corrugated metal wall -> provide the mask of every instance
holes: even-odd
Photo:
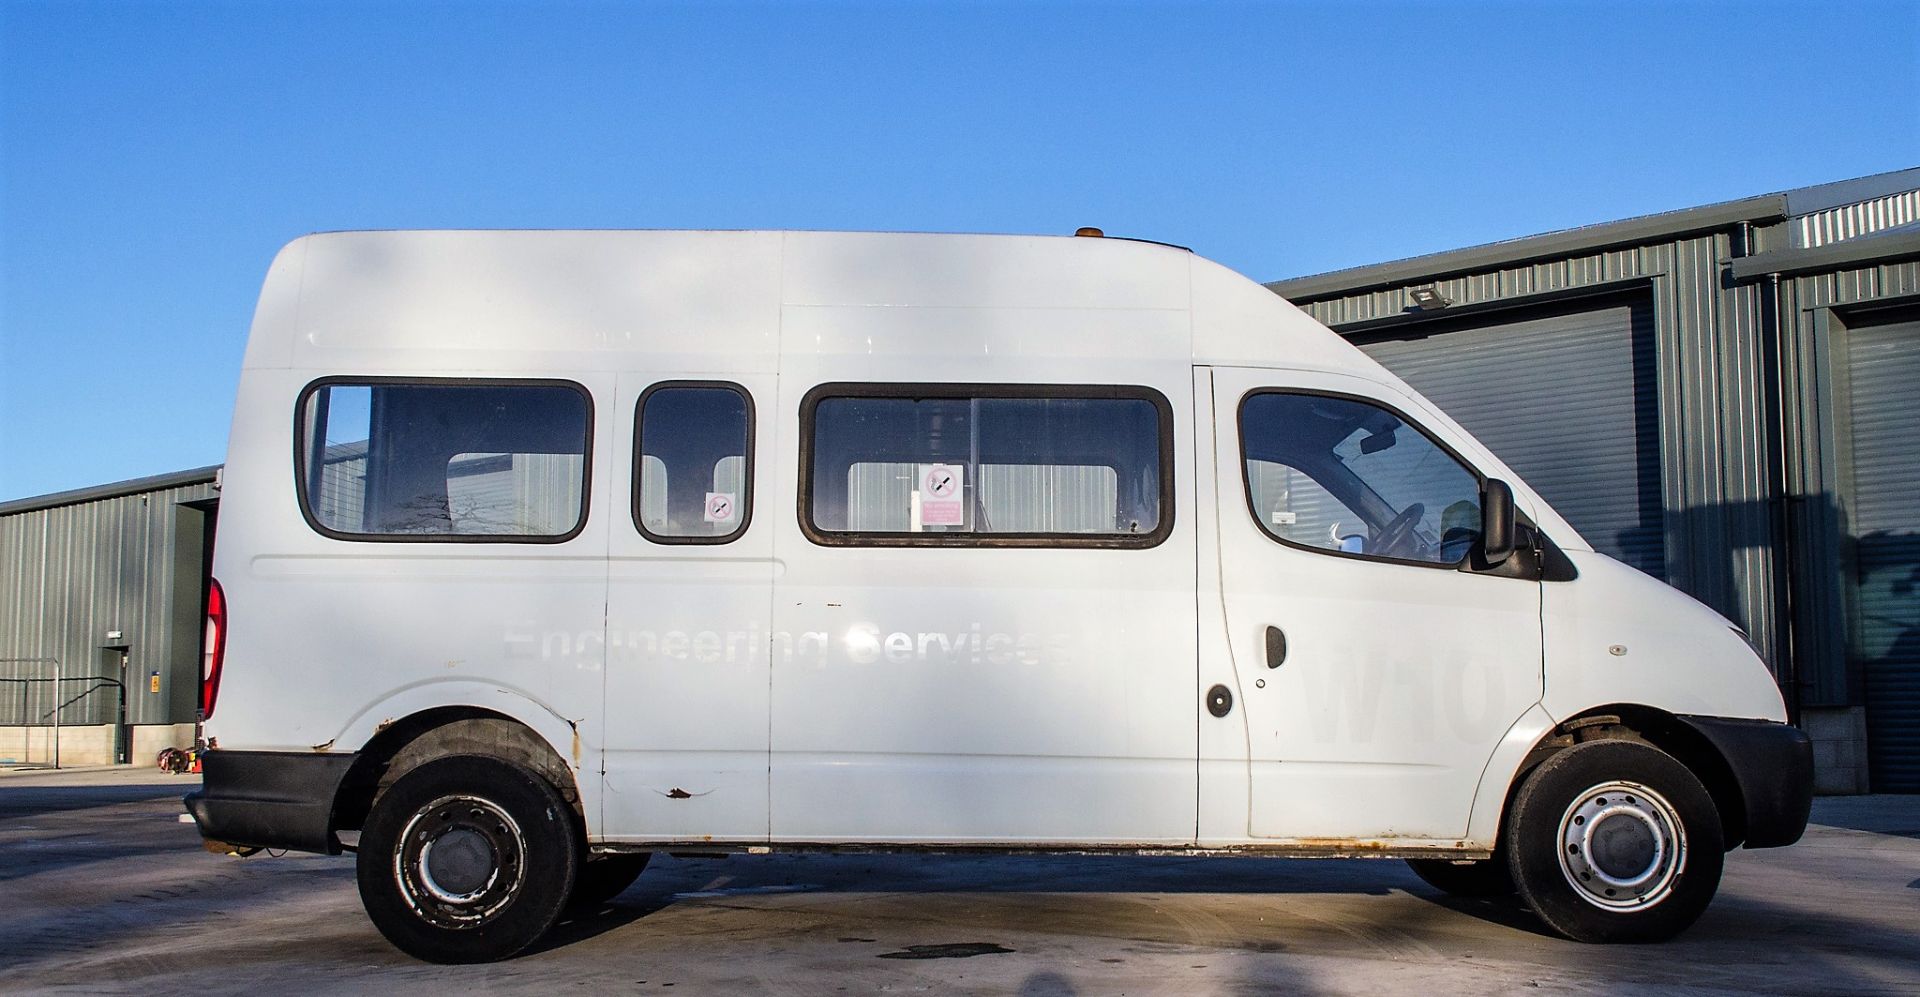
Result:
[[[1920,261],[1907,261],[1803,275],[1757,285],[1774,298],[1782,321],[1780,366],[1784,463],[1790,498],[1787,522],[1796,584],[1791,596],[1805,690],[1809,703],[1841,705],[1862,703],[1864,696],[1857,636],[1850,621],[1851,546],[1857,530],[1851,505],[1852,418],[1847,359],[1849,318],[1891,301],[1920,301]]]
[[[1811,248],[1830,244],[1859,236],[1888,230],[1920,221],[1920,191],[1908,191],[1806,214],[1792,219],[1791,233],[1794,247]]]
[[[1914,455],[1886,437],[1889,430],[1910,429],[1915,419],[1912,395],[1880,371],[1862,370],[1864,362],[1895,359],[1902,326],[1911,329],[1920,318],[1920,261],[1912,259],[1776,279],[1770,285],[1788,325],[1782,349],[1787,467],[1794,493],[1792,529],[1797,563],[1794,613],[1808,670],[1810,701],[1865,706],[1871,789],[1911,791],[1920,785],[1919,730],[1913,729],[1914,659],[1909,635],[1888,630],[1901,621],[1920,620],[1920,578],[1887,579],[1888,557],[1911,551],[1920,522],[1900,522],[1900,504],[1911,505],[1912,496],[1901,492]],[[1920,344],[1907,343],[1908,360]]]
[[[103,650],[109,630],[121,630],[129,647],[127,703],[130,724],[187,723],[195,720],[202,592],[198,589],[206,515],[180,503],[211,499],[217,494],[209,480],[169,488],[0,515],[0,658],[58,658],[64,676],[120,676],[119,656]],[[49,723],[54,697],[50,686],[0,682],[0,723]],[[118,700],[106,689],[71,702],[60,714],[62,724],[110,723],[116,718]],[[0,663],[0,678],[51,677],[52,668],[41,663]],[[77,698],[91,683],[69,681],[62,685],[63,701]],[[160,672],[160,692],[151,692],[149,674]]]
[[[1850,642],[1862,676],[1870,754],[1871,785],[1878,791],[1920,792],[1920,459],[1920,422],[1910,401],[1920,393],[1920,307],[1914,308],[1912,320],[1867,324],[1848,330],[1844,351],[1848,388],[1849,476],[1842,484],[1849,549]]]
[[[1786,657],[1776,592],[1775,473],[1764,434],[1769,410],[1763,370],[1762,288],[1755,285],[1724,286],[1724,263],[1735,251],[1730,230],[1432,279],[1418,279],[1303,303],[1303,307],[1318,320],[1352,335],[1377,336],[1399,322],[1419,321],[1408,290],[1429,285],[1453,302],[1446,312],[1459,317],[1485,305],[1485,324],[1509,323],[1526,312],[1503,311],[1501,306],[1535,307],[1564,313],[1578,309],[1580,296],[1645,291],[1652,308],[1666,580],[1745,626],[1774,663]]]

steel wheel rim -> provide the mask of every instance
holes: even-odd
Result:
[[[1596,785],[1577,796],[1562,818],[1557,838],[1559,866],[1579,897],[1604,910],[1622,911],[1649,908],[1670,896],[1685,868],[1687,847],[1684,826],[1675,808],[1661,794],[1641,784],[1617,781]]]
[[[405,902],[423,920],[442,928],[471,928],[483,924],[515,898],[525,880],[526,844],[520,827],[503,808],[489,800],[466,794],[441,797],[416,811],[403,830],[393,858],[393,873]]]

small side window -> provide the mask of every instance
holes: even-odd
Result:
[[[1480,539],[1480,477],[1424,431],[1385,407],[1359,399],[1265,390],[1248,396],[1241,405],[1239,423],[1248,498],[1252,514],[1266,532],[1284,543],[1339,554],[1440,565],[1459,565]]]
[[[592,405],[584,388],[569,382],[505,382],[366,379],[318,382],[304,393],[299,415],[299,495],[310,522],[323,533],[341,539],[470,542],[482,541],[555,542],[574,536],[585,522]]]
[[[641,533],[655,543],[726,543],[741,534],[748,526],[752,505],[752,402],[744,388],[726,382],[665,382],[647,389],[637,407],[635,477],[633,485],[633,517]]]

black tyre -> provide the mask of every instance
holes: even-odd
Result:
[[[1723,832],[1718,812],[1707,790],[1688,768],[1658,749],[1637,741],[1603,740],[1576,745],[1549,758],[1526,777],[1508,814],[1506,846],[1512,878],[1525,901],[1552,930],[1581,942],[1650,942],[1670,939],[1689,927],[1707,907],[1717,890],[1724,860]]]
[[[1458,861],[1443,859],[1410,859],[1407,864],[1426,883],[1452,896],[1472,898],[1487,898],[1511,896],[1517,891],[1504,855],[1497,854],[1493,859],[1470,861]]]
[[[577,911],[596,908],[619,895],[634,883],[650,862],[651,853],[617,854],[594,857],[581,866],[568,905],[569,909]]]
[[[536,941],[560,918],[582,860],[576,816],[554,788],[539,776],[513,763],[484,756],[455,756],[427,762],[403,776],[377,798],[362,831],[357,858],[357,879],[363,903],[374,925],[397,948],[420,959],[442,963],[486,962],[511,957]]]

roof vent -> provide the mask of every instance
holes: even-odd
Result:
[[[1074,234],[1077,237],[1101,238],[1104,237],[1104,233],[1100,228],[1094,227],[1079,227]]]

